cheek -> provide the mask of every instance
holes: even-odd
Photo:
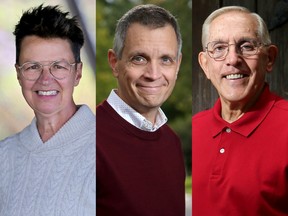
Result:
[[[207,67],[206,75],[208,79],[213,80],[215,80],[217,77],[219,72],[220,75],[220,68],[216,65],[209,64]]]
[[[253,75],[254,73],[254,75],[259,77],[259,76],[263,77],[261,76],[265,76],[266,72],[266,66],[264,62],[260,61],[258,63],[254,63],[254,62],[248,65],[249,68],[252,73]]]
[[[29,105],[32,101],[33,93],[32,89],[33,85],[30,83],[26,81],[23,82],[22,80],[21,85],[21,91],[23,96]]]
[[[177,74],[172,74],[171,76],[167,77],[166,78],[167,82],[171,84],[169,85],[173,84],[171,85],[175,85],[175,84],[177,80]]]
[[[130,83],[132,84],[136,82],[139,78],[139,70],[137,68],[129,67],[124,67],[120,69],[119,68],[119,73],[118,77],[119,81],[121,78],[122,82],[126,83]]]
[[[130,67],[128,63],[118,62],[115,67],[114,71],[113,75],[114,73],[115,78],[124,77],[125,77],[131,67]]]
[[[171,74],[168,79],[172,81],[176,81],[178,76],[178,72],[174,70],[171,70],[170,74]]]
[[[32,88],[34,84],[34,82],[30,82],[25,80],[20,79],[19,82],[20,85],[22,89],[22,91],[31,91]]]
[[[177,72],[174,70],[169,71],[168,73],[164,73],[163,76],[164,79],[163,80],[164,83],[163,84],[168,86],[168,88],[172,90],[174,87],[176,83],[177,79]]]
[[[76,85],[76,81],[73,79],[74,80],[70,80],[66,82],[61,81],[63,82],[58,82],[58,86],[62,89],[64,93],[66,92],[67,94],[71,94],[71,92],[73,92]]]

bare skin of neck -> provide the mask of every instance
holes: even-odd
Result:
[[[156,121],[156,117],[158,112],[159,107],[155,107],[153,108],[149,107],[145,107],[145,108],[141,105],[137,107],[138,106],[133,106],[123,99],[123,96],[120,95],[118,89],[116,92],[117,95],[134,109],[138,112],[154,125]]]
[[[222,117],[226,122],[231,123],[232,123],[240,118],[244,115],[245,111],[241,109],[237,110],[238,109],[230,109],[229,107],[223,106],[222,105],[222,109],[221,113]]]
[[[232,123],[241,118],[257,101],[264,88],[263,88],[255,94],[255,98],[254,96],[250,101],[246,102],[247,101],[232,102],[226,101],[221,98],[221,102],[222,106],[221,111],[221,115],[224,120],[229,123]]]
[[[74,107],[67,112],[67,110],[66,110],[62,112],[51,115],[36,114],[37,122],[37,126],[39,134],[41,138],[44,143],[47,141],[56,134],[59,129],[73,116],[77,109],[76,104],[75,107]]]

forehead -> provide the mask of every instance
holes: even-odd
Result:
[[[57,38],[43,38],[33,35],[31,36],[26,36],[23,40],[21,44],[21,48],[20,57],[24,56],[28,58],[34,58],[42,56],[43,57],[63,54],[64,55],[72,55],[72,50],[69,41],[65,39]]]
[[[237,11],[232,11],[221,15],[217,17],[211,22],[209,31],[208,40],[209,41],[215,41],[219,40],[228,41],[238,41],[236,40],[244,37],[245,38],[256,38],[257,36],[257,21],[255,17],[250,14],[245,13]]]
[[[124,42],[124,46],[123,53],[137,52],[152,53],[157,51],[158,53],[163,52],[171,53],[172,54],[176,53],[178,49],[177,40],[176,34],[173,27],[169,24],[162,27],[156,27],[158,28],[151,27],[137,23],[132,23],[127,31],[126,37]]]
[[[130,43],[135,43],[140,45],[143,42],[158,43],[163,42],[163,43],[167,42],[171,43],[172,42],[171,46],[176,43],[177,45],[177,39],[176,34],[173,27],[169,24],[166,25],[162,27],[152,27],[144,25],[138,23],[134,23],[132,24],[131,24],[127,31],[127,34],[125,40],[125,45],[127,45]]]

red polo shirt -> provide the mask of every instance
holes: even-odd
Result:
[[[243,115],[240,119],[232,123],[228,123],[220,117],[221,105],[219,98],[212,109],[201,112],[192,118],[192,177],[193,181],[192,190],[193,195],[192,216],[284,216],[288,216],[288,102],[281,98],[271,93],[267,85],[259,100],[251,110]]]

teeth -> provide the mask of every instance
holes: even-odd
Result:
[[[57,93],[57,91],[53,90],[55,91],[38,91],[38,95],[42,95],[47,96],[56,95]]]
[[[244,77],[244,75],[242,74],[229,74],[231,75],[227,75],[226,78],[229,79],[239,79]]]

